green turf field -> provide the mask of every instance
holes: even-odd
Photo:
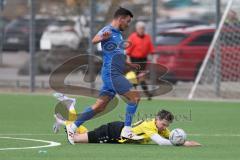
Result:
[[[169,160],[234,160],[239,159],[240,129],[239,125],[240,119],[240,103],[216,102],[177,101],[171,100],[159,100],[147,101],[143,100],[140,104],[137,116],[136,115],[135,120],[149,116],[154,113],[163,108],[171,111],[176,115],[176,120],[170,128],[171,129],[176,127],[183,128],[189,134],[187,138],[198,141],[204,145],[196,148],[176,147],[163,147],[152,144],[147,145],[125,144],[80,144],[72,146],[67,143],[63,130],[59,134],[55,135],[51,131],[53,120],[54,105],[58,102],[51,96],[27,95],[12,95],[0,94],[0,101],[0,160],[72,160],[109,159],[113,160],[118,159],[140,160],[145,159],[154,160],[158,159]],[[121,102],[117,108],[106,115],[90,121],[85,124],[90,130],[101,124],[116,120],[120,120],[123,118],[125,105]],[[44,142],[28,141],[21,139],[2,138],[4,137],[22,138],[52,141],[61,143],[61,146],[48,148],[44,148],[11,150],[4,150],[7,148],[19,148],[46,145]],[[95,100],[90,98],[78,98],[78,112],[85,106],[91,104]]]

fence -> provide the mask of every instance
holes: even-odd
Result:
[[[42,88],[49,89],[49,79],[50,73],[56,69],[61,64],[72,57],[85,54],[93,54],[101,57],[101,52],[97,46],[93,46],[90,39],[102,27],[109,23],[115,10],[120,6],[130,9],[134,14],[134,18],[132,23],[128,30],[123,33],[125,40],[130,33],[134,31],[134,26],[136,22],[140,20],[146,22],[146,31],[151,34],[155,41],[156,51],[160,57],[156,59],[157,63],[167,60],[169,56],[176,57],[178,53],[172,52],[174,50],[162,50],[160,46],[165,35],[160,33],[172,28],[185,28],[190,26],[215,24],[216,16],[216,1],[194,0],[186,0],[179,2],[176,0],[169,1],[159,0],[124,0],[120,1],[116,0],[98,0],[94,1],[88,0],[54,0],[50,1],[44,0],[39,1],[35,0],[13,0],[11,1],[1,1],[3,5],[1,12],[1,26],[0,81],[0,90],[9,89],[19,89],[31,87],[30,91],[34,91],[34,88]],[[167,74],[164,78],[173,82],[174,90],[164,96],[186,98],[189,92],[197,70],[199,66],[191,67],[183,63],[183,68],[177,68],[179,73],[178,77],[170,77],[174,74]],[[82,85],[99,88],[101,84],[99,75],[94,83],[87,83],[81,79],[85,73],[83,67],[71,73],[65,80],[66,84]],[[186,64],[195,60],[183,57]],[[222,0],[221,9],[224,9],[226,2]],[[176,38],[170,36],[170,42]],[[89,63],[94,64],[90,59]],[[169,42],[165,38],[164,42]],[[172,69],[166,66],[170,71]]]

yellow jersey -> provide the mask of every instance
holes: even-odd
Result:
[[[132,130],[134,134],[135,132],[135,134],[143,137],[143,139],[138,141],[135,141],[127,139],[122,139],[118,141],[121,143],[138,143],[145,144],[150,142],[151,140],[151,136],[155,134],[158,134],[163,137],[169,139],[170,132],[169,128],[168,130],[167,128],[160,132],[159,133],[155,123],[155,119],[150,119],[152,120],[143,120],[139,121],[134,124],[133,123]]]

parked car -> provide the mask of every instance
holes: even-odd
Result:
[[[171,29],[181,28],[194,27],[192,26],[203,25],[207,25],[210,23],[207,21],[198,19],[184,18],[174,18],[176,19],[159,20],[156,23],[156,33],[160,33]],[[146,31],[149,33],[151,33],[152,27],[152,22],[150,22],[147,24]]]
[[[169,72],[163,77],[166,79],[174,83],[178,81],[178,80],[191,81],[195,79],[208,50],[211,42],[213,38],[215,31],[215,26],[196,26],[191,28],[169,30],[158,35],[157,40],[158,47],[157,45],[156,51],[159,55],[157,62],[158,63],[167,67]],[[225,26],[220,34],[221,45],[219,46],[219,50],[221,54],[221,76],[222,80],[227,81],[235,81],[240,79],[240,74],[239,70],[240,66],[239,62],[240,60],[240,32],[239,28],[233,28]],[[214,64],[215,54],[211,54],[209,62]],[[234,35],[234,42],[232,39],[232,35]]]
[[[163,6],[167,8],[173,8],[186,7],[190,7],[194,5],[199,5],[199,0],[163,0]]]
[[[215,32],[215,27],[211,26],[197,26],[183,29],[176,29],[167,31],[162,33],[157,36],[157,46],[156,51],[159,55],[158,60],[157,58],[157,63],[164,65],[168,68],[168,72],[165,76],[165,80],[166,79],[174,83],[179,80],[194,80],[196,76],[206,54]]]
[[[87,27],[87,23],[83,18],[79,17],[75,19],[64,19],[57,20],[50,24],[45,30],[41,38],[40,45],[40,49],[43,50],[50,50],[55,47],[66,47],[74,50],[79,49],[79,47],[80,43],[84,41],[84,37],[86,39],[89,35],[89,28]]]
[[[51,48],[55,46],[62,47],[67,47],[73,49],[77,49],[80,42],[80,39],[74,29],[74,22],[70,20],[66,20],[64,21],[56,21],[49,25],[44,32],[41,38],[40,43],[40,49],[43,50],[48,50],[53,49]]]
[[[6,50],[28,50],[29,48],[29,37],[30,33],[29,20],[28,18],[21,18],[14,20],[7,24],[5,28],[4,35],[4,40],[3,49]],[[35,27],[36,33],[36,47],[38,50],[39,46],[40,38],[45,28],[50,22],[52,20],[45,18],[37,18],[36,21],[36,29]]]

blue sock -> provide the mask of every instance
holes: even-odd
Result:
[[[86,108],[80,115],[79,113],[77,120],[74,122],[77,127],[78,127],[84,123],[86,121],[90,119],[94,116],[94,112],[91,107]]]
[[[126,109],[125,126],[131,126],[133,116],[135,113],[137,108],[137,104],[135,103],[131,103],[131,102],[127,104]]]

